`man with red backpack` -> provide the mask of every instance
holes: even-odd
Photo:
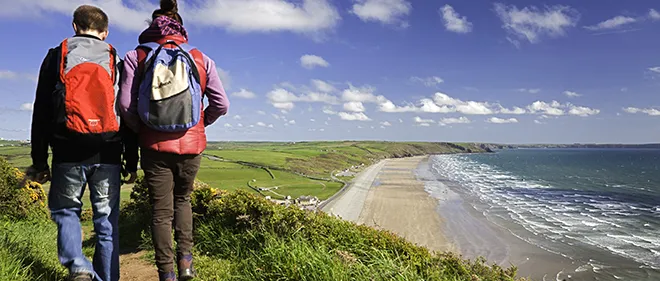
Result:
[[[58,226],[58,255],[60,262],[70,271],[70,280],[81,281],[95,280],[108,281],[119,280],[118,220],[119,214],[119,197],[121,181],[123,144],[116,109],[116,91],[118,87],[120,63],[114,48],[104,41],[108,35],[108,16],[100,9],[86,4],[76,9],[73,16],[73,28],[76,35],[63,41],[58,47],[50,49],[41,66],[34,107],[31,133],[32,157],[33,164],[27,171],[27,177],[42,183],[52,181],[48,201],[52,219]],[[93,212],[93,222],[97,240],[93,263],[88,260],[82,252],[82,239],[80,219],[83,192],[88,185]],[[129,182],[135,181],[137,166],[137,150],[125,155],[129,164],[126,168],[131,175]],[[53,160],[52,174],[48,164],[48,147],[52,148]]]

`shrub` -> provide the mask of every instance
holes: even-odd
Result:
[[[0,157],[0,218],[12,220],[33,220],[48,219],[49,214],[45,203],[46,196],[42,186],[38,183],[26,180],[24,173],[13,167],[4,159]]]
[[[334,276],[342,280],[356,279],[361,280],[444,280],[451,278],[462,280],[513,280],[516,273],[516,268],[503,269],[497,266],[487,266],[484,260],[468,261],[450,253],[434,254],[422,247],[417,246],[390,232],[382,231],[340,220],[321,213],[306,212],[293,207],[282,207],[243,191],[224,193],[216,199],[199,201],[205,204],[206,213],[197,213],[195,242],[200,252],[222,259],[237,259],[241,261],[237,266],[248,268],[260,268],[261,272],[256,271],[251,275],[254,280],[282,279],[287,280],[331,280],[326,276]],[[319,271],[310,269],[323,264],[328,271],[325,278],[317,279]],[[302,262],[287,262],[287,254],[298,255]],[[341,267],[346,275],[341,275],[332,267]],[[209,190],[196,190],[200,194],[213,193]],[[305,270],[309,271],[309,275],[303,275]]]

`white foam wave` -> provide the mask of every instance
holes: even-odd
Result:
[[[628,258],[649,266],[657,266],[660,259],[660,239],[656,239],[658,229],[645,222],[636,221],[643,214],[651,214],[660,213],[660,206],[648,207],[620,202],[609,196],[584,193],[575,190],[564,192],[548,183],[521,178],[516,175],[470,159],[468,156],[444,155],[434,157],[432,167],[435,173],[460,183],[461,189],[456,190],[477,199],[490,207],[480,210],[488,218],[490,213],[497,213],[497,217],[510,220],[518,224],[534,236],[546,237],[547,240],[563,241],[567,238],[609,251],[614,254]],[[536,243],[518,234],[513,234],[530,243]],[[546,251],[559,252],[550,246],[545,245]],[[592,265],[594,272],[601,270],[597,265]]]

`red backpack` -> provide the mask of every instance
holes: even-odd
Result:
[[[116,98],[115,85],[117,81],[117,59],[116,50],[109,44],[95,38],[83,37],[75,37],[64,40],[61,44],[61,55],[59,69],[59,81],[56,92],[56,122],[65,127],[69,138],[104,142],[117,140],[119,129],[118,115],[116,109]]]

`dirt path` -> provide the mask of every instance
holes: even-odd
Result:
[[[120,263],[121,275],[120,279],[124,281],[131,281],[154,280],[158,280],[157,270],[155,266],[149,263],[142,259],[145,253],[146,252],[140,252],[136,253],[125,254],[120,256]]]

